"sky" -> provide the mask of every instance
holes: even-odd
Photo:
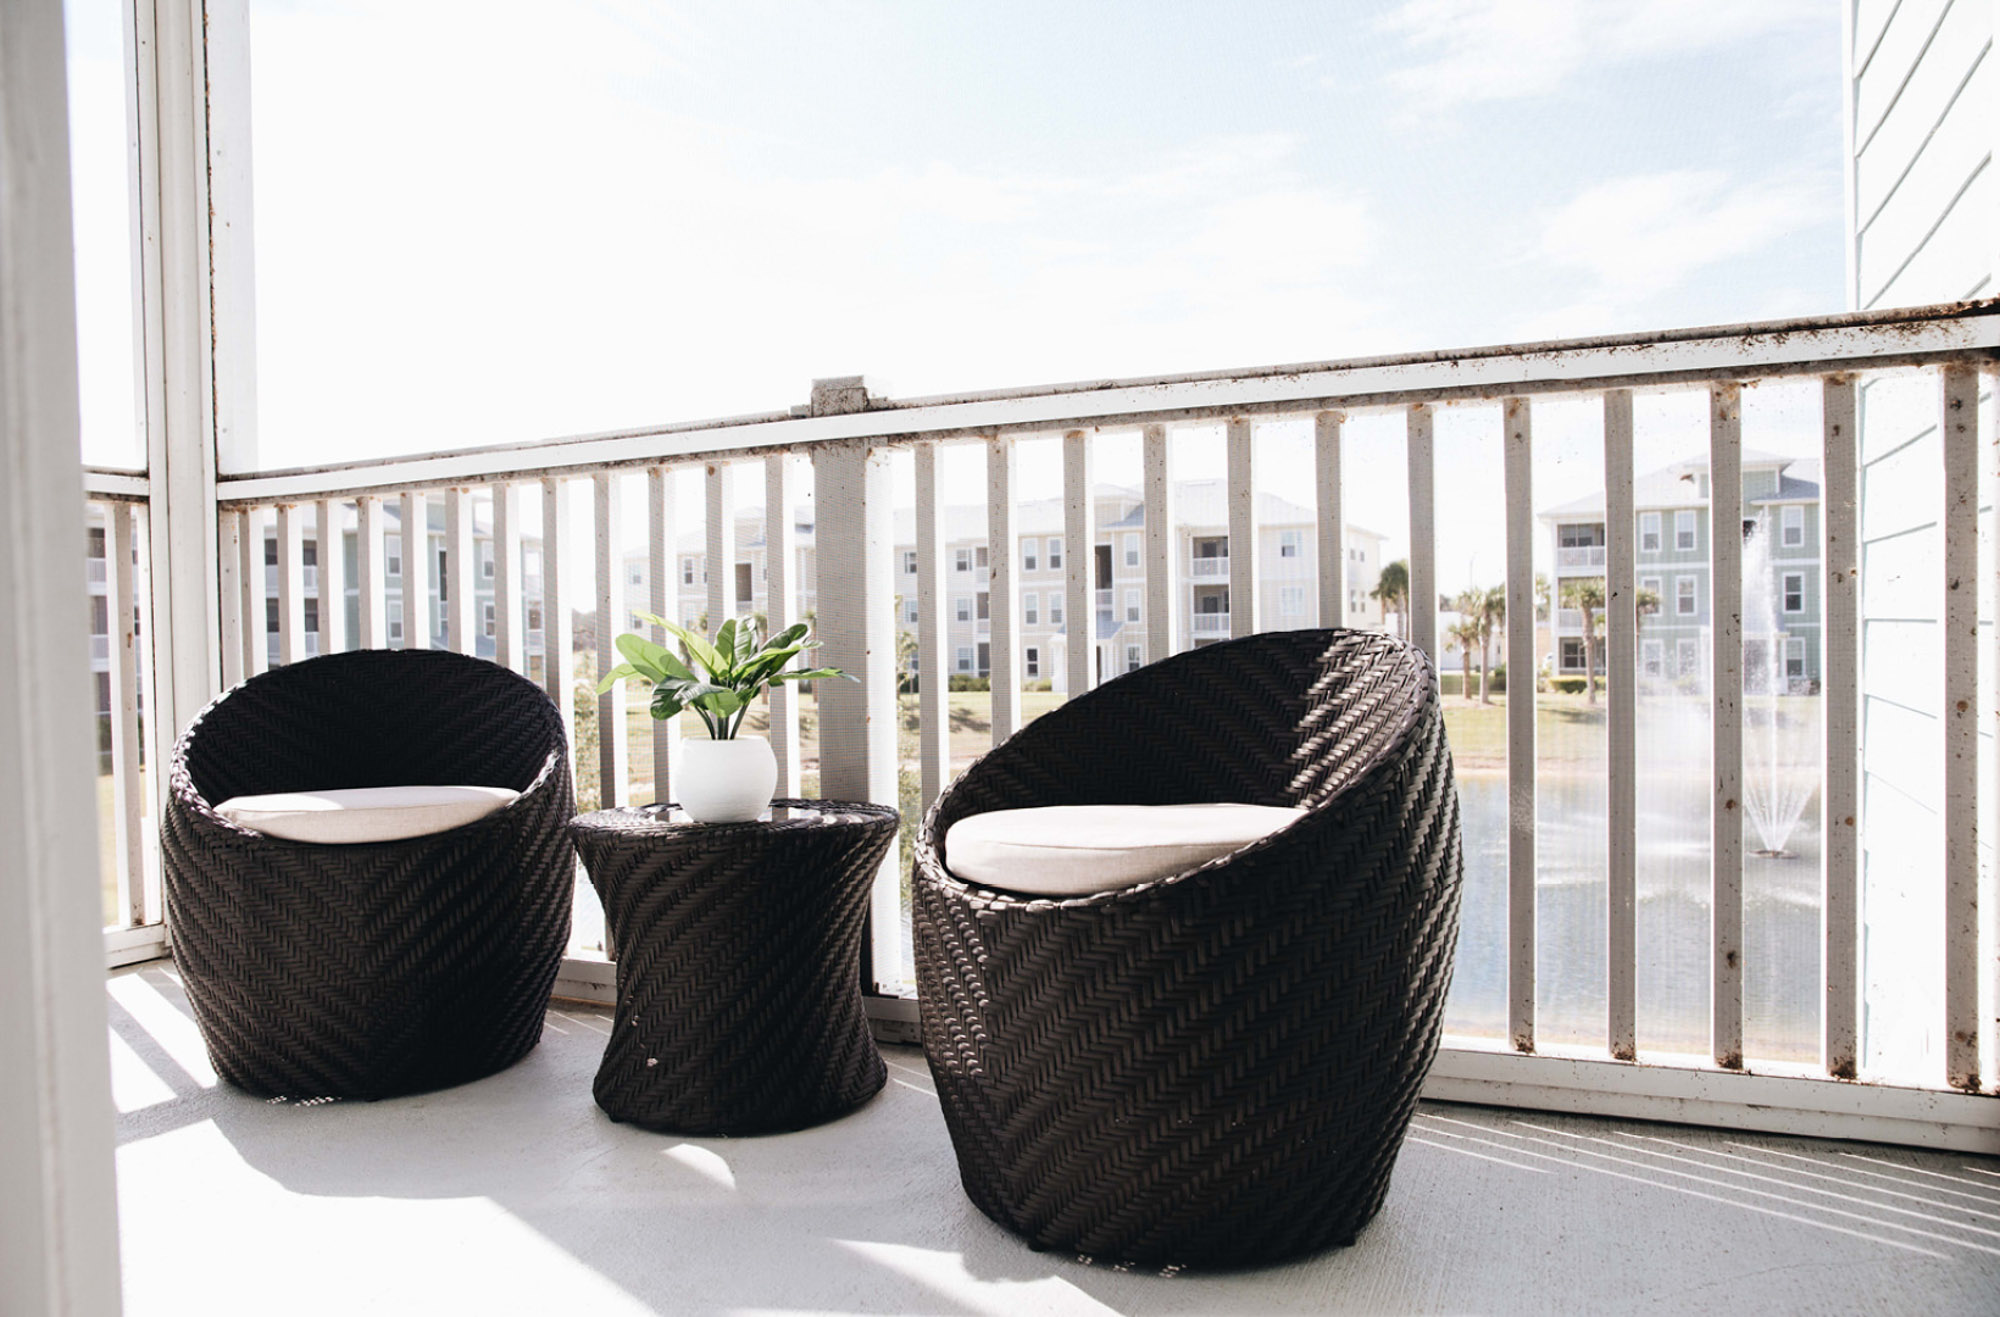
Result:
[[[1839,9],[1831,0],[1384,0],[1378,3],[717,3],[250,0],[259,466],[271,468],[561,436],[789,408],[819,376],[861,374],[893,398],[1740,321],[1844,310]],[[70,0],[87,456],[131,451],[129,353],[120,411],[119,280],[130,281],[112,3]],[[1499,578],[1497,408],[1448,407],[1438,420],[1441,587]],[[1406,545],[1399,458],[1400,421],[1364,416],[1351,423],[1351,515]],[[1601,480],[1591,408],[1553,401],[1536,406],[1538,506],[1562,501]],[[1773,389],[1746,405],[1747,442],[1800,452],[1818,428],[1810,397]],[[1700,441],[1700,412],[1665,398],[1640,406],[1640,462],[1665,463]],[[1259,424],[1261,484],[1296,496],[1308,451],[1305,422]],[[1187,475],[1220,474],[1217,436],[1191,429],[1177,442]],[[1024,496],[1055,493],[1051,444],[1023,448]],[[1100,439],[1099,478],[1136,481],[1136,444]],[[977,454],[947,462],[948,499],[978,498]]]

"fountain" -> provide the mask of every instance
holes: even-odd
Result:
[[[1817,720],[1810,702],[1791,700],[1791,684],[1785,670],[1783,621],[1771,553],[1775,517],[1769,508],[1745,531],[1742,615],[1744,622],[1744,781],[1747,813],[1762,845],[1752,853],[1763,858],[1791,858],[1786,845],[1815,789],[1818,775]]]

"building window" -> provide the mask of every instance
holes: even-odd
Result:
[[[1697,548],[1696,533],[1696,515],[1694,510],[1677,510],[1675,520],[1676,550],[1680,552],[1693,552]]]
[[[317,598],[312,596],[307,596],[303,601],[303,628],[306,633],[316,634],[320,631],[319,602]]]
[[[1661,549],[1661,537],[1662,533],[1661,514],[1656,511],[1640,513],[1639,524],[1639,550],[1643,553],[1658,553]]]
[[[1301,586],[1284,586],[1279,591],[1279,611],[1282,616],[1297,616],[1303,614],[1305,589]]]
[[[1123,555],[1124,565],[1128,568],[1139,568],[1141,547],[1139,534],[1133,533],[1128,533],[1123,536]]]
[[[542,607],[540,601],[532,601],[527,605],[525,628],[531,633],[539,634],[542,628]]]
[[[1788,679],[1801,679],[1806,676],[1805,663],[1805,639],[1798,637],[1790,637],[1785,640],[1785,672]]]
[[[1787,572],[1782,576],[1782,611],[1789,614],[1804,612],[1804,574]]]
[[[1687,638],[1677,641],[1677,659],[1678,675],[1685,677],[1699,676],[1700,668],[1699,648],[1697,640]]]
[[[955,670],[962,673],[969,673],[973,671],[975,652],[972,647],[958,647],[955,653]]]
[[[640,567],[635,565],[629,570],[628,578],[630,585],[641,585],[644,581],[644,570]],[[491,575],[490,569],[486,574]],[[490,562],[486,566],[490,568]]]
[[[1642,651],[1642,671],[1648,676],[1656,678],[1663,676],[1663,643],[1654,639],[1643,642]]]
[[[494,604],[489,602],[483,605],[483,632],[488,638],[496,635],[496,616]]]
[[[1126,589],[1125,594],[1125,622],[1140,622],[1142,611],[1142,592],[1138,589]]]
[[[985,569],[989,566],[988,547],[983,544],[974,549],[974,566],[979,569]]]
[[[492,541],[481,541],[478,545],[482,576],[489,579],[495,575],[495,567]]]
[[[976,616],[978,620],[987,621],[990,617],[990,592],[982,591],[976,594]]]
[[[279,600],[274,597],[267,597],[265,601],[266,629],[267,633],[276,633],[280,627]]]
[[[264,561],[266,566],[276,566],[278,562],[278,548],[276,538],[274,534],[264,540]]]
[[[954,554],[954,570],[961,573],[970,572],[973,562],[973,554],[971,548],[958,548]]]
[[[1024,649],[1024,675],[1030,679],[1040,677],[1040,658],[1039,647],[1029,646]]]
[[[1022,596],[1023,604],[1024,620],[1027,625],[1039,625],[1039,595],[1030,591]]]
[[[916,573],[917,568],[917,554],[915,550],[904,550],[901,555],[903,573],[907,575]]]
[[[1583,639],[1574,637],[1563,637],[1560,642],[1560,656],[1559,661],[1561,670],[1565,672],[1583,672],[1585,659]]]
[[[1639,583],[1641,592],[1651,592],[1653,596],[1663,604],[1661,593],[1662,582],[1660,576],[1641,577]]]
[[[400,535],[385,535],[384,542],[386,575],[401,577],[402,572],[401,545]]]
[[[914,624],[919,621],[919,606],[917,600],[906,600],[904,604],[904,619],[906,623]]]
[[[541,558],[539,550],[530,548],[522,548],[522,566],[524,578],[533,579],[539,577],[541,568]]]
[[[1786,505],[1781,512],[1781,542],[1784,547],[1801,547],[1804,543],[1804,507],[1799,505]]]
[[[1696,580],[1692,577],[1684,576],[1676,579],[1676,611],[1679,616],[1690,617],[1695,616],[1697,611],[1696,592]]]
[[[693,556],[684,556],[681,560],[681,580],[683,585],[692,586],[696,583],[697,559]]]
[[[1024,572],[1032,572],[1038,570],[1038,555],[1039,539],[1030,538],[1023,541],[1023,551],[1022,564]]]
[[[106,558],[106,531],[104,527],[90,527],[87,531],[87,556],[92,559],[102,560]]]
[[[1303,539],[1303,531],[1293,529],[1280,531],[1280,558],[1296,559],[1302,557]]]
[[[391,641],[399,641],[403,639],[404,631],[402,601],[392,600],[387,603],[388,636]]]
[[[970,596],[956,596],[954,600],[954,608],[956,620],[963,622],[971,621],[972,615],[972,601]]]
[[[1064,620],[1064,599],[1060,593],[1051,592],[1048,597],[1048,620],[1051,625],[1062,625]]]
[[[754,601],[754,588],[752,574],[752,563],[740,562],[735,565],[735,597],[738,604],[746,607]]]
[[[1063,565],[1062,553],[1063,549],[1062,539],[1058,537],[1050,537],[1047,542],[1047,563],[1050,570],[1060,569]]]
[[[1350,587],[1348,604],[1350,615],[1359,615],[1362,611],[1361,594],[1358,588]]]
[[[1143,660],[1141,646],[1137,644],[1126,644],[1125,649],[1125,671],[1129,672],[1136,671],[1142,666]]]

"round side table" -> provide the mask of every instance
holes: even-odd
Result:
[[[861,1104],[885,1086],[887,1072],[867,1026],[860,993],[859,954],[872,880],[897,833],[899,816],[892,808],[840,800],[774,800],[769,822],[695,825],[668,805],[598,811],[570,822],[569,830],[601,900],[616,951],[616,1006],[612,1033],[592,1089],[598,1105],[614,1119],[667,1133],[741,1135],[794,1130],[829,1120]]]

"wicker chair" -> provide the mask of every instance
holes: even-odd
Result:
[[[1377,1211],[1438,1039],[1456,938],[1461,862],[1457,798],[1432,666],[1419,650],[1377,633],[1320,630],[1264,634],[1188,652],[1119,678],[1041,718],[975,764],[933,804],[917,843],[914,923],[923,1039],[969,1198],[1035,1247],[1148,1264],[1226,1266],[1264,1263],[1351,1241]],[[1056,804],[1181,804],[1210,801],[1305,807],[1300,820],[1235,853],[1165,879],[1080,898],[1039,900],[966,884],[947,871],[946,830],[973,813]]]
[[[558,712],[538,686],[490,662],[438,650],[337,653],[273,670],[228,691],[194,719],[175,746],[162,839],[165,885],[176,959],[216,1072],[257,1095],[378,1098],[460,1084],[507,1067],[535,1047],[568,933],[574,878],[573,850],[564,827],[574,812],[566,743]],[[424,784],[501,785],[523,794],[484,819],[447,831],[393,842],[327,845],[288,841],[245,829],[218,815],[213,806],[240,794]]]

